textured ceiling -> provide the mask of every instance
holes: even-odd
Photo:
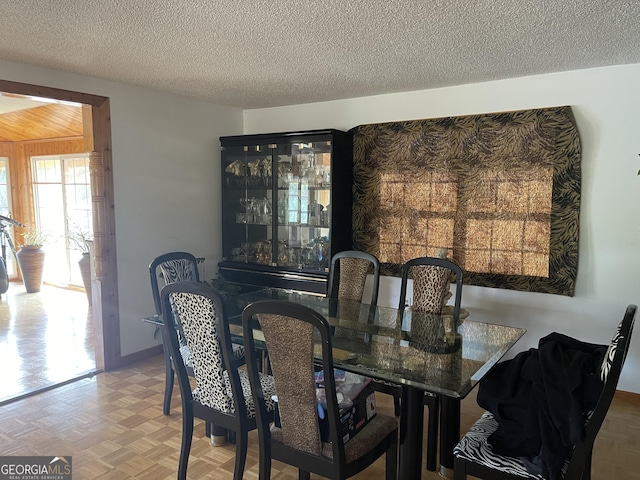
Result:
[[[170,0],[0,0],[0,58],[138,85],[246,109],[304,103],[448,86],[553,72],[619,64],[640,63],[640,0]]]

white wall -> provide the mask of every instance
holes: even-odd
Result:
[[[220,151],[219,136],[242,133],[242,110],[235,109],[119,83],[8,62],[0,61],[0,79],[95,94],[110,97],[113,154],[118,282],[120,316],[121,354],[125,355],[148,348],[160,342],[153,338],[153,327],[142,322],[141,318],[154,312],[148,274],[148,265],[155,256],[173,250],[185,250],[207,258],[201,273],[204,279],[211,279],[221,258],[221,236]]]
[[[455,87],[267,109],[244,111],[244,134],[327,128],[348,129],[361,124],[505,111],[564,105],[572,105],[582,142],[582,194],[578,277],[575,296],[571,298],[554,295],[465,286],[463,293],[463,306],[471,312],[471,319],[525,327],[529,330],[517,346],[517,351],[536,346],[538,339],[555,330],[591,342],[608,343],[628,303],[640,304],[640,178],[636,176],[640,165],[640,64],[636,64],[536,76]],[[634,341],[619,385],[620,389],[640,393],[640,331]],[[386,279],[381,284],[381,298],[391,302],[397,293],[395,279]]]

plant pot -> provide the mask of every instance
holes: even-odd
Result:
[[[89,253],[83,253],[81,258],[78,263],[80,270],[85,291],[88,301],[89,305],[93,304],[92,303],[92,296],[91,273],[91,262]]]
[[[43,272],[45,253],[42,248],[34,246],[22,246],[16,254],[20,270],[22,274],[23,281],[27,293],[35,293],[40,291],[43,278]]]

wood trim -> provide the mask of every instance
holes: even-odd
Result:
[[[110,117],[110,105],[109,98],[95,95],[36,85],[0,80],[0,91],[17,94],[42,97],[84,104],[91,106],[93,136],[93,150],[102,156],[105,212],[102,216],[106,234],[102,252],[96,252],[103,260],[102,280],[95,280],[93,291],[93,312],[95,337],[96,369],[107,371],[117,369],[121,363],[121,350],[120,337],[115,238],[115,221]],[[23,155],[25,146],[19,145],[15,148]],[[26,195],[25,191],[18,191],[18,195]]]
[[[94,146],[93,129],[93,117],[92,106],[90,105],[83,104],[82,109],[83,135],[83,139],[85,146],[85,151],[90,152],[95,150]]]
[[[54,139],[37,139],[20,141],[14,143],[26,144],[24,145],[36,144],[60,142],[72,142],[83,141],[83,136],[71,136],[69,137],[58,137]],[[77,152],[68,152],[71,153],[84,153],[91,150],[85,149],[83,145]],[[67,153],[66,151],[61,153]]]
[[[108,98],[101,96],[71,91],[55,88],[2,80],[0,80],[0,91],[10,93],[14,93],[22,95],[26,95],[78,103],[96,106],[100,105]]]
[[[94,211],[94,222],[98,221],[103,231],[97,233],[103,234],[100,250],[95,250],[96,258],[100,259],[100,279],[96,279],[96,289],[100,296],[99,301],[100,308],[98,316],[94,314],[94,322],[99,315],[98,322],[94,324],[95,331],[101,331],[103,336],[101,344],[104,365],[103,370],[108,371],[119,367],[121,363],[121,354],[116,250],[115,212],[114,208],[113,167],[112,159],[110,113],[110,100],[106,97],[100,105],[93,105],[92,109],[94,149],[101,157],[102,165],[102,206],[99,212]],[[96,348],[96,362],[98,362],[98,348]]]

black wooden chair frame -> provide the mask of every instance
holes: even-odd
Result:
[[[193,280],[199,283],[199,274],[197,266],[197,260],[195,256],[187,252],[170,252],[159,256],[150,263],[149,268],[150,281],[156,314],[158,317],[162,317],[162,304],[158,279],[160,266],[167,262],[177,260],[183,260],[190,263],[192,270]],[[174,384],[175,372],[173,366],[166,329],[161,327],[161,332],[165,365],[165,389],[163,403],[163,415],[170,415],[171,400]],[[188,375],[193,376],[193,372],[191,368],[187,368]]]
[[[192,282],[176,282],[165,286],[160,293],[164,312],[171,312],[170,295],[174,293],[187,293],[201,296],[211,301],[217,314],[221,315],[217,330],[224,365],[226,365],[229,379],[231,385],[234,410],[233,414],[222,412],[200,403],[193,399],[191,386],[186,368],[183,362],[174,362],[181,394],[182,412],[182,438],[178,474],[178,480],[186,479],[188,460],[192,442],[194,423],[194,417],[204,420],[207,425],[216,425],[235,433],[236,453],[234,475],[235,480],[242,480],[246,458],[248,439],[248,432],[256,428],[256,417],[248,417],[237,367],[244,363],[234,358],[227,316],[222,300],[213,288],[202,283]],[[181,354],[178,336],[172,316],[164,315],[164,325],[167,331],[171,355],[176,359]],[[264,408],[265,418],[274,417]]]
[[[595,408],[585,427],[585,438],[576,445],[568,463],[566,473],[563,480],[590,480],[593,445],[613,399],[629,347],[637,309],[637,305],[629,305],[626,309],[623,319],[620,325],[620,335],[610,370]],[[454,463],[454,480],[464,480],[469,475],[487,480],[522,480],[522,476],[513,475],[467,460],[456,455]]]
[[[342,437],[338,432],[339,414],[334,375],[325,374],[325,391],[335,393],[327,395],[327,417],[329,421],[329,440],[332,444],[333,459],[312,455],[271,439],[268,417],[264,405],[264,396],[258,380],[258,361],[253,333],[254,328],[259,328],[255,314],[268,314],[292,317],[311,324],[319,334],[321,339],[323,360],[322,365],[324,372],[333,372],[334,368],[330,330],[327,320],[320,314],[304,306],[290,302],[271,300],[264,300],[248,305],[243,312],[243,335],[249,359],[247,363],[257,412],[260,448],[260,480],[270,479],[271,459],[282,461],[299,469],[299,478],[309,478],[309,472],[333,479],[343,479],[348,478],[363,470],[386,452],[386,476],[387,480],[397,478],[397,429],[385,437],[372,449],[350,463],[346,462],[344,443]]]

